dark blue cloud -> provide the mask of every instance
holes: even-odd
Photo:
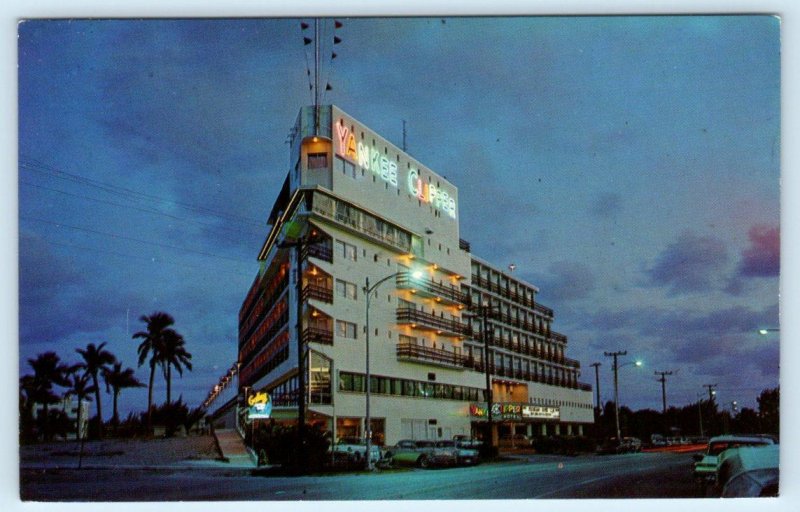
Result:
[[[728,260],[727,248],[720,239],[709,236],[700,236],[688,231],[680,235],[677,240],[669,244],[657,257],[654,265],[646,271],[650,286],[667,286],[671,294],[681,294],[689,292],[710,291],[717,276],[726,267]]]
[[[743,251],[739,271],[740,275],[744,277],[778,277],[780,270],[780,235],[778,227],[762,226],[753,226],[749,232],[750,246]]]
[[[592,271],[586,264],[572,261],[559,261],[551,264],[548,268],[549,272],[544,278],[537,281],[540,285],[540,296],[546,301],[553,301],[562,302],[586,298],[595,290],[596,279]]]
[[[622,196],[618,193],[603,193],[594,199],[588,210],[588,214],[602,218],[612,218],[621,213],[623,209],[622,204]]]

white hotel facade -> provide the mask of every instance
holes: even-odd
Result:
[[[536,302],[537,289],[470,253],[470,245],[459,237],[458,188],[335,106],[303,107],[291,134],[291,168],[269,218],[270,231],[258,255],[261,267],[241,308],[239,319],[238,396],[266,390],[273,402],[272,419],[283,423],[298,421],[298,349],[306,350],[304,404],[307,422],[332,431],[335,438],[365,435],[366,315],[365,279],[372,285],[389,276],[372,294],[369,311],[370,413],[374,443],[390,445],[401,439],[451,438],[455,434],[479,435],[486,418],[486,383],[482,309],[485,305],[496,438],[513,433],[579,435],[593,420],[592,387],[579,382],[580,362],[565,357],[567,337],[552,330],[553,311]]]

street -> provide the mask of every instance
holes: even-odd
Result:
[[[555,456],[531,456],[471,467],[425,470],[418,469],[318,476],[292,477],[254,476],[245,471],[200,468],[192,469],[93,469],[89,470],[43,469],[21,469],[22,498],[26,500],[89,501],[159,501],[172,500],[195,501],[254,500],[396,500],[472,499],[669,498],[698,496],[691,477],[691,458],[689,454],[661,453],[639,453],[622,455],[565,457]]]

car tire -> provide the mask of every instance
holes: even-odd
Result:
[[[430,467],[430,462],[427,456],[423,455],[417,459],[417,465],[421,468],[426,469]]]

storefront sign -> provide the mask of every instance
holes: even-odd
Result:
[[[355,134],[344,124],[344,120],[340,119],[335,125],[337,142],[336,147],[337,154],[363,169],[370,172],[392,186],[397,187],[399,170],[396,161],[389,158],[376,148],[356,140]],[[408,192],[421,201],[432,205],[452,218],[456,219],[456,201],[448,192],[423,179],[418,169],[410,168],[406,177]]]
[[[272,410],[272,402],[269,395],[265,392],[259,392],[252,395],[248,398],[248,419],[265,419],[270,418]]]
[[[553,407],[549,407],[528,405],[524,405],[521,412],[523,418],[540,419],[547,419],[558,420],[560,417],[560,412],[559,408]]]
[[[560,410],[556,407],[549,407],[512,403],[492,403],[492,418],[496,420],[519,420],[517,421],[538,419],[557,420],[560,418]],[[470,404],[470,416],[478,418],[488,418],[487,408],[483,405],[477,404]]]

